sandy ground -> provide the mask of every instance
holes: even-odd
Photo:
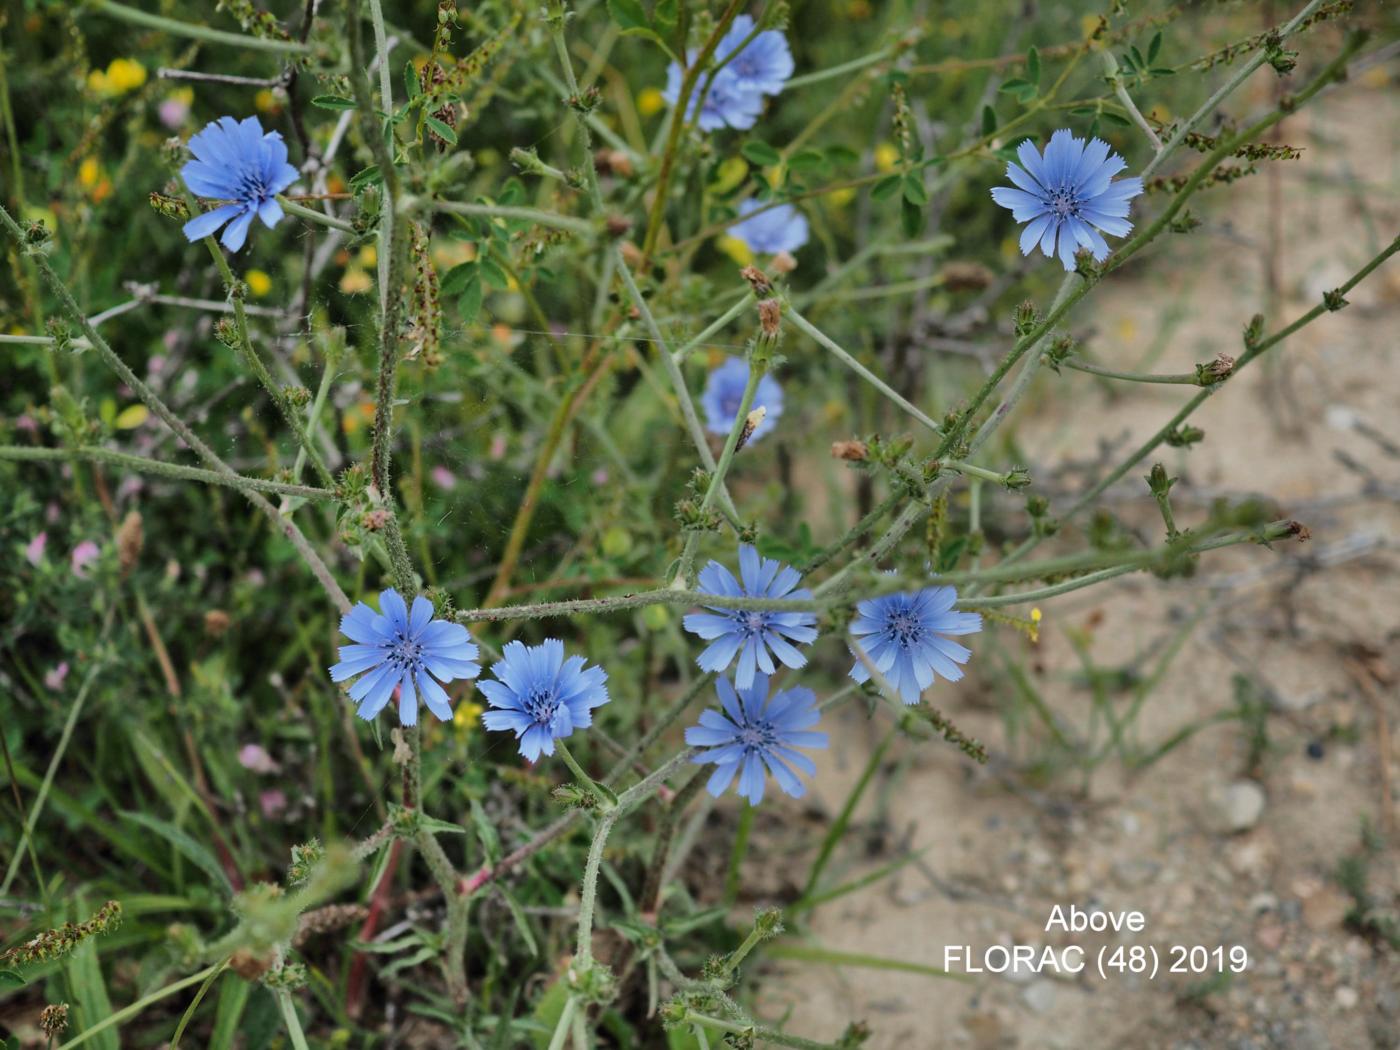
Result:
[[[1265,494],[1311,529],[1312,541],[1208,554],[1195,580],[1165,583],[1143,575],[1047,603],[1041,642],[1026,660],[1048,705],[1071,726],[1085,726],[1091,701],[1067,632],[1082,631],[1099,667],[1142,671],[1188,616],[1203,614],[1141,715],[1138,736],[1146,745],[1234,706],[1237,675],[1269,705],[1266,748],[1251,762],[1249,736],[1238,721],[1211,725],[1136,776],[1109,758],[1088,782],[1076,771],[1037,779],[1029,766],[1045,745],[1011,747],[1001,717],[1008,681],[987,665],[954,688],[941,683],[929,698],[993,751],[991,768],[978,768],[950,746],[900,744],[856,816],[868,855],[835,865],[829,885],[859,876],[911,849],[927,849],[920,863],[823,908],[806,931],[807,944],[943,967],[945,946],[1082,945],[1091,961],[1100,945],[1155,945],[1165,970],[1171,945],[1246,948],[1250,965],[1238,976],[983,975],[966,984],[902,972],[781,962],[769,966],[760,1012],[811,1038],[833,1039],[853,1017],[872,1026],[871,1048],[975,1047],[1400,1048],[1400,972],[1396,952],[1346,924],[1353,899],[1337,884],[1338,863],[1361,850],[1363,821],[1380,827],[1384,784],[1400,781],[1400,616],[1400,373],[1394,353],[1400,310],[1400,263],[1394,261],[1350,295],[1351,307],[1314,323],[1284,345],[1271,365],[1241,372],[1193,418],[1208,439],[1189,452],[1164,448],[1180,525],[1201,520],[1212,497]],[[1207,225],[1154,250],[1150,266],[1107,283],[1073,325],[1105,366],[1134,369],[1174,306],[1183,313],[1152,370],[1182,372],[1220,352],[1239,353],[1239,329],[1268,299],[1263,262],[1273,221],[1282,245],[1270,331],[1308,309],[1400,230],[1400,184],[1393,147],[1400,100],[1365,82],[1339,90],[1284,125],[1284,141],[1311,147],[1279,177],[1275,212],[1264,176],[1195,207]],[[1074,489],[1086,476],[1071,466],[1096,455],[1101,440],[1125,449],[1153,433],[1193,390],[1132,384],[1110,398],[1092,376],[1044,376],[1017,436],[1035,475]],[[786,825],[793,837],[840,807],[883,726],[848,711],[819,772],[810,826]],[[1052,906],[1143,911],[1147,930],[1123,936],[1045,932]],[[1116,492],[1115,510],[1156,543],[1162,526],[1142,480],[1147,463]],[[1371,895],[1395,916],[1400,890],[1395,833],[1370,864]],[[783,855],[783,826],[749,864],[755,881]],[[1233,796],[1238,830],[1224,829]]]

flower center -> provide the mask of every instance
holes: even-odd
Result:
[[[262,202],[267,196],[267,190],[259,172],[245,170],[240,173],[238,181],[238,200],[246,202],[251,201]]]
[[[762,634],[766,629],[768,622],[767,614],[759,611],[741,611],[734,614],[735,621],[741,633],[747,636]]]
[[[908,648],[922,637],[924,629],[920,620],[907,610],[901,610],[890,614],[888,618],[887,630],[902,648]]]
[[[540,725],[548,726],[553,722],[559,703],[554,685],[552,684],[545,686],[539,686],[532,688],[525,700],[525,709],[532,719]]]
[[[394,642],[390,645],[388,659],[401,671],[408,670],[416,675],[423,667],[423,645],[415,639],[407,637],[402,633],[398,633]]]
[[[767,752],[777,744],[777,735],[771,723],[765,720],[743,725],[738,735],[738,741],[749,751]]]
[[[1062,219],[1070,217],[1075,217],[1079,214],[1080,203],[1071,188],[1062,188],[1050,192],[1050,205],[1056,216]]]

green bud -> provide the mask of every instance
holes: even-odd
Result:
[[[1202,429],[1188,424],[1174,429],[1167,434],[1164,440],[1169,447],[1187,448],[1203,440],[1205,433]]]
[[[1163,497],[1167,494],[1178,479],[1169,477],[1161,462],[1153,465],[1149,474],[1146,478],[1151,492],[1157,497]]]

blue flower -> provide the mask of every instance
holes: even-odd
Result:
[[[1020,237],[1021,254],[1028,255],[1038,243],[1047,258],[1055,255],[1058,236],[1058,255],[1067,271],[1074,270],[1074,256],[1079,247],[1090,249],[1096,261],[1103,261],[1110,251],[1100,232],[1123,237],[1133,228],[1127,218],[1130,200],[1143,192],[1142,178],[1134,177],[1111,181],[1127,164],[1102,141],[1094,138],[1086,144],[1063,128],[1054,133],[1042,156],[1028,139],[1017,148],[1020,165],[1008,163],[1006,175],[1018,187],[996,187],[990,192],[996,203],[1012,211],[1015,222],[1027,224]]]
[[[209,236],[227,223],[220,241],[231,251],[238,251],[245,242],[250,225],[255,215],[270,229],[283,218],[283,210],[274,197],[296,181],[299,172],[287,162],[287,149],[279,132],[264,132],[255,115],[240,122],[231,117],[219,118],[190,139],[189,147],[195,158],[184,165],[180,174],[191,191],[200,197],[232,202],[190,219],[182,229],[190,242]]]
[[[776,30],[766,30],[759,33],[731,59],[731,55],[739,48],[754,30],[754,20],[750,15],[741,14],[735,18],[729,30],[716,49],[716,60],[724,64],[723,69],[733,73],[740,89],[768,95],[778,95],[783,89],[796,68],[784,34]]]
[[[706,428],[713,433],[727,436],[733,427],[749,377],[749,364],[744,360],[733,356],[710,373],[701,400],[706,416]],[[751,408],[764,407],[766,414],[749,439],[751,443],[772,431],[783,411],[783,394],[780,385],[770,374],[765,374],[758,383]]]
[[[744,242],[752,252],[769,254],[795,251],[807,243],[809,232],[808,222],[803,214],[791,205],[785,203],[767,209],[732,226],[729,231],[731,235]],[[738,211],[741,216],[747,216],[765,205],[750,197],[739,204]]]
[[[967,662],[972,651],[943,636],[972,634],[982,630],[981,615],[953,610],[958,597],[954,587],[943,586],[860,601],[850,629],[859,639],[856,643],[875,667],[899,693],[905,704],[917,704],[923,690],[929,687],[938,675],[955,682],[964,676],[959,665]],[[849,676],[862,684],[871,677],[868,669],[858,656]]]
[[[381,615],[361,601],[341,620],[341,631],[356,644],[339,647],[340,662],[329,669],[332,680],[338,683],[356,675],[364,674],[348,691],[351,698],[359,702],[357,715],[372,720],[387,704],[396,686],[400,687],[399,714],[402,725],[416,725],[418,692],[432,713],[443,722],[454,718],[449,697],[435,678],[444,683],[460,678],[475,678],[480,672],[477,646],[471,642],[467,627],[443,620],[433,620],[433,604],[421,595],[414,598],[411,611],[395,589],[380,592]]]
[[[698,125],[701,130],[710,131],[726,126],[737,129],[752,128],[762,110],[763,96],[761,92],[743,88],[736,74],[727,68],[723,68],[713,77],[708,91],[704,91],[705,84],[710,78],[708,72],[701,74],[692,93],[687,120],[695,119],[698,107]],[[662,92],[663,99],[672,106],[677,105],[683,78],[683,71],[678,63],[672,62],[668,68],[666,88]],[[690,52],[687,57],[690,62],[694,61],[697,52]],[[703,100],[698,97],[703,93]]]
[[[584,657],[573,656],[566,659],[563,641],[550,638],[538,646],[527,646],[517,640],[505,644],[503,658],[490,668],[497,681],[483,680],[478,685],[493,710],[485,711],[481,719],[488,730],[513,730],[519,742],[519,751],[530,763],[555,751],[554,741],[592,724],[592,710],[609,702],[606,673],[600,666],[586,667]]]
[[[759,673],[749,688],[740,688],[738,694],[726,678],[716,680],[716,689],[724,710],[706,709],[699,718],[699,724],[686,729],[686,744],[707,749],[693,756],[691,762],[716,766],[706,785],[711,795],[718,798],[728,787],[737,771],[740,775],[737,792],[755,806],[762,801],[767,774],[771,774],[785,794],[799,798],[805,794],[805,785],[789,767],[789,763],[809,776],[815,775],[816,765],[795,747],[822,748],[828,747],[827,733],[809,731],[820,719],[812,690],[801,687],[783,690],[769,698],[769,676]]]
[[[738,654],[739,660],[734,682],[742,691],[754,683],[757,670],[770,675],[777,669],[772,657],[791,668],[805,666],[806,658],[792,643],[809,643],[817,637],[815,613],[795,611],[751,611],[708,606],[709,612],[685,615],[684,628],[713,643],[696,659],[701,670],[723,672]],[[739,548],[741,584],[726,567],[712,560],[699,573],[700,592],[717,596],[806,600],[812,597],[810,589],[793,590],[802,578],[796,570],[773,559],[762,559],[754,547],[743,543]]]

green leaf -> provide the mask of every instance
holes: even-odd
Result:
[[[922,208],[928,205],[928,195],[922,177],[918,174],[912,172],[905,176],[903,183],[903,194],[905,201]]]
[[[774,147],[760,140],[752,139],[745,142],[740,150],[742,156],[751,163],[761,167],[777,165],[781,162],[781,155]]]
[[[468,283],[477,277],[478,272],[476,261],[470,261],[458,265],[449,270],[442,278],[440,286],[440,295],[447,296],[454,296],[464,291]]]
[[[223,982],[216,1007],[214,1025],[209,1044],[210,1050],[232,1050],[235,1038],[240,1032],[242,1018],[253,986],[235,975]]]
[[[501,883],[497,882],[495,886],[498,893],[504,898],[510,911],[516,927],[525,946],[531,957],[539,957],[539,948],[527,916],[515,898]]]
[[[995,111],[992,106],[984,104],[981,115],[981,133],[983,137],[991,137],[994,133],[997,127],[997,120]]]
[[[902,227],[907,237],[917,237],[922,233],[926,222],[926,213],[924,208],[911,202],[906,198],[902,200],[901,217]]]
[[[411,101],[421,93],[420,77],[411,60],[407,61],[404,66],[403,75],[406,96]]]
[[[73,1015],[69,1021],[75,1032],[83,1032],[110,1016],[113,1011],[99,960],[95,939],[90,937],[80,943],[64,963],[73,998]],[[120,1050],[116,1027],[110,1027],[98,1033],[84,1044],[89,1050]],[[85,911],[85,905],[79,900],[79,911]]]
[[[679,21],[678,0],[657,0],[653,12],[653,18],[656,25],[663,33],[673,30]]]
[[[494,865],[501,856],[501,844],[497,830],[487,817],[483,808],[478,800],[472,799],[470,813],[472,822],[487,862]]]
[[[1030,82],[1038,87],[1041,77],[1041,62],[1037,47],[1033,46],[1028,50],[1026,63],[1027,71],[1027,78]]]
[[[875,184],[871,191],[873,199],[878,201],[887,199],[899,191],[903,180],[902,176],[898,174],[892,174]]]
[[[1149,65],[1156,59],[1160,51],[1162,43],[1162,32],[1159,30],[1153,37],[1149,44],[1147,55],[1147,60]]]
[[[19,972],[12,970],[0,970],[0,985],[9,984],[16,986],[21,986],[25,984],[26,980]]]
[[[469,323],[475,320],[482,304],[483,294],[483,288],[479,276],[474,276],[465,287],[458,301],[458,311],[464,322]]]
[[[356,106],[355,100],[335,95],[318,95],[311,99],[312,105],[329,110],[353,110]]]
[[[625,31],[640,29],[650,31],[650,25],[645,12],[639,0],[608,0],[607,7],[614,22]]]
[[[353,175],[349,182],[349,188],[353,194],[357,194],[365,188],[371,185],[377,185],[383,181],[377,165],[372,165]]]
[[[1115,113],[1106,111],[1101,114],[1102,119],[1107,122],[1123,127],[1132,127],[1130,120]]]
[[[1003,83],[999,89],[1002,92],[1010,94],[1017,95],[1027,87],[1034,87],[1030,82],[1022,78],[1012,78]]]
[[[467,829],[460,825],[419,813],[416,818],[419,829],[435,834],[466,834]]]
[[[854,150],[842,145],[827,147],[826,158],[834,165],[845,165],[859,163],[860,155]]]
[[[510,281],[508,276],[499,264],[488,258],[478,260],[481,276],[485,283],[494,288],[505,289],[509,287]]]
[[[428,115],[424,119],[427,126],[450,145],[456,145],[458,141],[456,132],[444,122],[435,117]]]
[[[223,869],[209,850],[176,825],[144,813],[121,810],[119,814],[123,819],[139,824],[163,838],[180,854],[210,877],[214,884],[231,898],[234,891]]]
[[[806,149],[794,154],[789,160],[788,165],[794,171],[811,172],[823,169],[826,165],[825,157],[821,152],[813,149]]]
[[[850,966],[911,973],[940,978],[949,978],[964,981],[972,980],[967,975],[948,971],[937,967],[862,953],[851,953],[808,946],[782,943],[766,946],[763,953],[768,957],[839,966]]]

